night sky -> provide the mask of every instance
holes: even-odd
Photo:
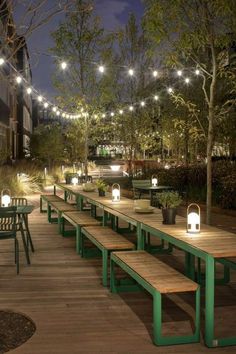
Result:
[[[56,16],[47,24],[33,33],[27,42],[31,60],[31,65],[33,77],[33,86],[41,92],[44,97],[52,98],[52,97],[55,92],[51,83],[51,73],[55,70],[55,66],[51,57],[43,54],[39,55],[35,53],[47,53],[48,48],[54,45],[49,33],[56,29],[58,25],[63,19],[63,15],[61,14]],[[118,27],[124,27],[127,22],[128,17],[131,12],[135,13],[138,19],[141,19],[143,12],[143,7],[142,0],[95,0],[95,13],[101,17],[104,28],[108,31],[114,30]],[[49,0],[51,5],[53,1],[57,2],[57,0]]]

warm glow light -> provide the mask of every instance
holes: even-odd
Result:
[[[0,58],[0,66],[4,64],[5,60],[2,58]]]
[[[173,89],[170,87],[167,89],[168,93],[173,93]]]
[[[143,108],[145,105],[145,101],[141,101],[141,103],[140,103]]]
[[[57,107],[54,106],[52,109],[53,112],[56,112],[57,111]]]
[[[122,115],[123,114],[123,110],[119,110],[119,114]]]
[[[103,67],[102,65],[98,67],[98,69],[100,73],[104,73],[105,70],[104,65]]]
[[[79,181],[77,177],[73,177],[71,180],[71,181],[74,186],[78,184],[78,180]]]
[[[19,85],[22,81],[22,77],[21,76],[18,76],[16,77],[16,81]]]
[[[63,69],[64,71],[67,67],[67,63],[63,61],[61,64],[62,71]]]
[[[48,108],[49,105],[46,101],[44,104],[44,108]]]
[[[196,69],[195,72],[196,75],[199,75],[200,74],[200,70],[198,69]]]
[[[1,205],[2,207],[6,207],[10,206],[11,202],[11,195],[10,190],[6,189],[4,190],[2,190],[1,193]]]
[[[64,112],[62,115],[63,118],[66,116]]]
[[[185,83],[187,83],[187,85],[190,81],[190,79],[189,78],[185,78]]]
[[[128,72],[129,75],[132,76],[134,75],[134,70],[133,69],[129,69]]]
[[[200,208],[197,204],[193,203],[189,205],[187,209],[187,232],[190,233],[199,233],[200,231]],[[190,209],[192,209],[195,208],[195,211],[191,211],[190,213]]]
[[[32,90],[29,86],[26,91],[27,91],[27,94],[31,94],[32,92]]]
[[[120,200],[120,185],[115,183],[115,184],[112,185],[112,202],[119,202]]]
[[[59,116],[60,114],[59,110],[58,112],[57,110],[56,115]]]
[[[111,112],[110,116],[111,114],[112,118],[114,116],[114,112]]]
[[[39,102],[42,102],[43,99],[41,95],[39,95],[37,99],[38,99]]]
[[[129,108],[130,111],[133,111],[134,109],[133,105],[132,107],[131,105]]]
[[[106,116],[106,114],[102,114],[102,118],[105,118]]]
[[[153,77],[157,77],[158,75],[158,73],[155,69],[153,72]]]
[[[158,101],[159,97],[160,96],[155,95],[154,98],[155,101]]]
[[[179,70],[178,69],[177,74],[179,77],[182,76],[182,72],[183,71]]]
[[[158,180],[156,176],[152,176],[151,182],[153,187],[156,187],[158,183]]]
[[[115,172],[119,171],[120,167],[120,165],[111,165],[110,167],[113,172]]]

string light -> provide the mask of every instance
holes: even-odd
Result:
[[[4,64],[5,62],[6,61],[2,58],[0,58],[0,66]]]
[[[56,112],[57,111],[57,107],[54,106],[52,109],[53,112]]]
[[[179,70],[178,69],[177,74],[179,77],[182,76],[182,72],[183,71]]]
[[[190,79],[189,78],[185,78],[185,80],[184,80],[186,84],[190,83]]]
[[[145,106],[145,101],[141,101],[140,105],[143,107]]]
[[[119,111],[120,116],[121,115],[123,114],[123,110],[121,108]]]
[[[200,74],[200,70],[198,69],[196,69],[195,72],[196,75],[199,75]]]
[[[128,70],[128,74],[131,76],[135,75],[134,74],[134,70],[132,68]]]
[[[102,114],[102,118],[105,118],[106,116],[106,114]]]
[[[48,108],[49,105],[46,101],[44,104],[44,108]]]
[[[131,104],[131,106],[129,106],[129,110],[132,111],[134,110],[134,108]]]
[[[154,95],[154,100],[157,101],[159,100],[159,96],[158,95]]]
[[[21,76],[18,76],[16,77],[16,81],[19,85],[22,81],[22,77]]]
[[[110,116],[111,114],[112,118],[114,116],[114,112],[111,112]]]
[[[39,95],[37,99],[38,99],[39,102],[42,102],[43,99],[41,95]]]
[[[155,69],[153,72],[153,77],[155,77],[155,79],[158,75],[158,73]]]
[[[32,90],[29,86],[26,91],[28,95],[29,93],[29,96],[32,92]]]
[[[170,87],[167,89],[168,93],[173,93],[173,88]]]
[[[57,110],[56,115],[59,116],[60,114],[59,110],[58,112]]]
[[[101,65],[98,67],[98,69],[100,73],[104,73],[105,71],[105,67]]]
[[[67,64],[64,60],[61,64],[62,71],[63,69],[64,71],[67,67]]]

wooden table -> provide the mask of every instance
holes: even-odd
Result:
[[[215,283],[215,261],[220,258],[236,257],[236,235],[207,225],[201,225],[201,232],[198,234],[188,234],[186,231],[186,219],[178,216],[176,220],[176,225],[163,225],[160,211],[156,216],[156,220],[151,219],[146,221],[141,224],[141,230],[168,242],[178,247],[186,252],[186,260],[188,265],[192,265],[192,269],[194,272],[194,263],[195,257],[197,257],[205,262],[206,281],[205,288],[205,342],[208,347],[215,347],[236,344],[236,337],[226,338],[215,338],[214,333],[214,305]],[[138,249],[143,249],[144,245],[143,233],[141,231],[141,236],[138,241]]]
[[[140,192],[140,197],[142,192],[149,192],[150,199],[152,207],[153,205],[154,207],[154,196],[156,193],[160,193],[165,191],[169,191],[173,190],[173,187],[169,186],[165,186],[159,185],[157,186],[136,186],[135,189],[138,189]]]

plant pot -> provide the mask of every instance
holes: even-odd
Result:
[[[165,224],[170,225],[175,224],[175,220],[177,212],[177,209],[175,208],[164,208],[166,209],[162,209],[163,220],[163,224]]]
[[[105,195],[105,191],[103,190],[98,189],[98,193],[100,197],[106,196]]]

